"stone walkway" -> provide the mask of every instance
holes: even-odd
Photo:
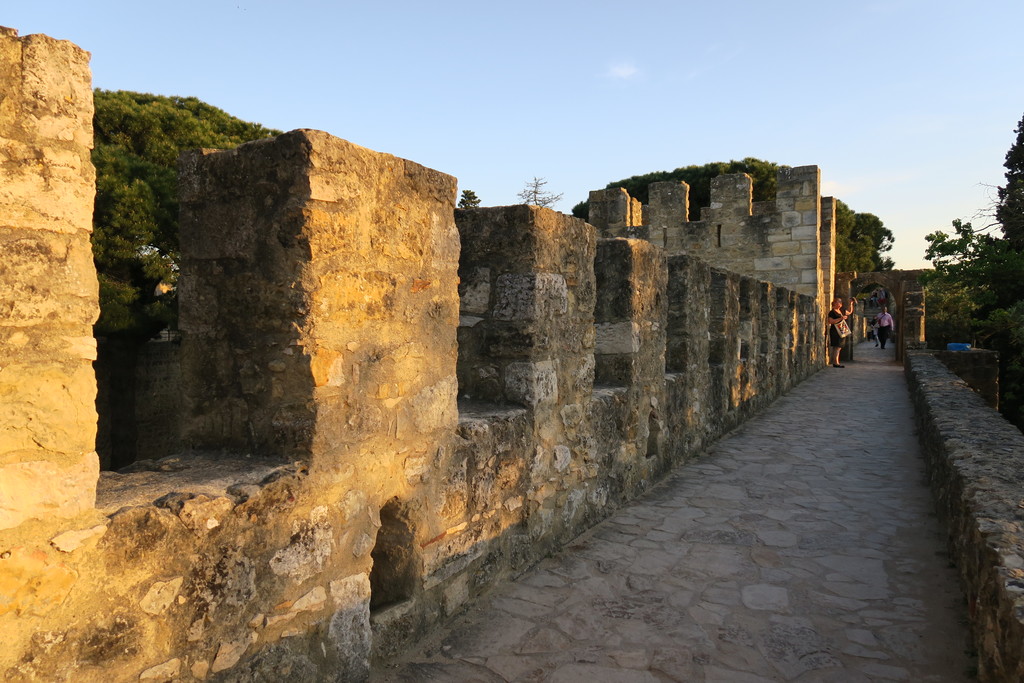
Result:
[[[856,348],[856,360],[843,369],[825,368],[760,415],[714,445],[704,457],[683,466],[647,495],[577,539],[562,555],[546,560],[514,583],[504,586],[394,667],[374,673],[376,681],[513,681],[611,683],[690,681],[745,683],[773,681],[965,681],[971,679],[963,603],[926,487],[901,366],[893,363],[893,350],[879,351],[869,341]]]

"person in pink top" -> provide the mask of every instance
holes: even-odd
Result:
[[[885,350],[886,342],[893,330],[894,322],[893,318],[888,312],[888,307],[883,307],[881,312],[876,318],[877,330],[877,334],[881,349]]]

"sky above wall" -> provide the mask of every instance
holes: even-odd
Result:
[[[370,149],[397,155],[458,177],[460,190],[472,189],[486,206],[521,203],[516,194],[536,175],[565,197],[555,208],[567,213],[591,191],[628,176],[750,156],[790,166],[818,165],[822,172],[822,194],[838,197],[856,211],[877,214],[897,238],[891,255],[899,268],[924,268],[925,235],[961,219],[984,225],[1005,170],[1002,165],[1024,111],[1024,1],[996,0],[974,3],[944,0],[781,0],[606,2],[602,0],[519,0],[512,2],[249,0],[180,0],[156,3],[143,0],[2,0],[0,25],[71,41],[91,52],[94,87],[196,97],[240,118],[282,130],[317,128]]]

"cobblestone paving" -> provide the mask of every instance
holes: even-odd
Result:
[[[868,342],[856,348],[857,361],[842,369],[824,368],[766,411],[714,445],[703,457],[683,466],[652,492],[579,538],[559,556],[546,560],[514,583],[500,588],[401,662],[374,674],[377,681],[463,681],[612,682],[697,681],[739,683],[774,681],[970,681],[963,602],[925,484],[901,367],[893,362],[892,350],[881,351]]]

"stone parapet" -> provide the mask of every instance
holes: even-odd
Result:
[[[982,681],[1024,681],[1024,529],[1022,525],[1020,468],[1024,453],[1024,436],[930,353],[907,350],[905,367],[915,409],[918,432],[937,509],[948,529],[951,560],[957,566],[968,602],[967,610],[979,665],[978,678]]]

